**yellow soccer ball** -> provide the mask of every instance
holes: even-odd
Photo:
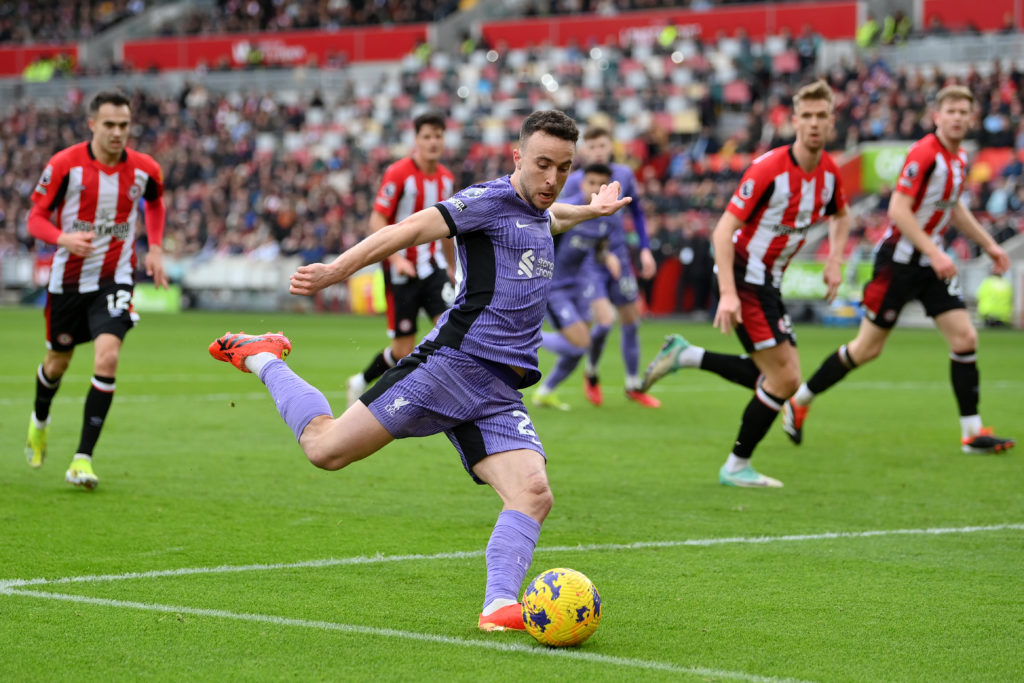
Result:
[[[522,602],[523,618],[526,629],[540,643],[553,647],[572,646],[583,643],[596,631],[601,619],[601,598],[594,584],[583,573],[567,568],[554,568],[541,573],[527,587]]]

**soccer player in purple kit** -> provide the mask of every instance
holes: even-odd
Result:
[[[466,188],[448,199],[370,235],[331,263],[302,265],[292,277],[290,292],[308,296],[406,247],[455,236],[463,278],[455,301],[420,344],[337,419],[322,393],[297,376],[284,361],[292,343],[281,334],[248,335],[227,333],[209,346],[213,357],[260,376],[310,462],[323,469],[336,470],[375,453],[396,438],[445,433],[458,451],[468,473],[478,483],[490,485],[504,502],[486,549],[487,578],[484,606],[478,622],[480,630],[524,629],[518,595],[537,543],[541,525],[554,502],[546,474],[546,457],[518,390],[538,382],[537,352],[554,263],[552,233],[563,232],[579,222],[615,212],[630,202],[616,182],[602,188],[586,206],[555,203],[571,168],[578,132],[575,122],[560,111],[540,111],[525,118],[513,157],[515,171],[508,176]]]
[[[623,219],[621,215],[610,217],[613,222],[609,234],[609,251],[617,256],[621,267],[620,272],[613,274],[604,263],[590,257],[584,265],[583,274],[588,286],[587,294],[593,318],[590,347],[586,356],[585,395],[594,406],[603,404],[603,397],[598,378],[597,367],[617,311],[621,326],[621,350],[626,369],[625,392],[627,398],[647,407],[660,407],[660,401],[641,390],[642,380],[639,374],[640,354],[638,327],[640,314],[638,305],[639,291],[627,242]],[[612,169],[612,179],[619,183],[625,196],[637,197],[637,190],[634,172],[629,166],[613,162],[613,141],[610,132],[602,127],[589,128],[584,135],[582,154],[587,163],[605,163]],[[639,241],[640,275],[646,280],[655,276],[656,264],[649,246],[644,213],[637,200],[629,205],[633,227]],[[568,197],[577,196],[584,172],[579,169],[570,174],[562,194]]]
[[[596,253],[602,262],[607,258],[617,259],[607,251],[608,236],[614,217],[600,217],[579,224],[556,240],[554,276],[547,304],[549,321],[556,331],[543,331],[542,336],[542,348],[556,354],[558,358],[552,371],[546,374],[543,381],[534,392],[531,398],[532,405],[567,411],[572,407],[558,398],[554,391],[574,370],[590,347],[590,307],[585,295],[586,283],[581,272],[588,258]],[[580,194],[570,197],[563,192],[562,199],[573,204],[587,203],[600,187],[611,182],[612,169],[604,163],[593,163],[584,168]],[[620,266],[615,263],[616,273]]]

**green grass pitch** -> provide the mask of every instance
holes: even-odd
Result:
[[[127,338],[117,378],[117,394],[94,459],[101,486],[93,493],[73,489],[62,480],[77,440],[92,360],[92,346],[81,347],[54,403],[49,459],[40,471],[27,468],[22,453],[36,366],[43,356],[43,321],[39,309],[0,309],[0,341],[5,354],[0,386],[0,681],[164,680],[611,680],[1007,681],[1024,679],[1024,449],[997,456],[963,456],[945,343],[934,330],[896,330],[884,355],[817,400],[798,448],[775,425],[756,453],[757,468],[786,482],[784,490],[734,490],[717,484],[717,470],[730,448],[749,392],[699,370],[676,373],[654,388],[664,407],[652,411],[624,400],[617,332],[610,338],[602,366],[607,405],[596,409],[583,400],[580,376],[572,376],[559,394],[574,407],[569,414],[530,409],[548,453],[554,503],[526,580],[550,567],[569,566],[590,575],[603,596],[604,618],[596,634],[579,649],[548,650],[523,633],[482,634],[475,628],[486,576],[482,553],[501,503],[489,488],[473,485],[444,436],[401,441],[339,473],[320,472],[306,461],[258,380],[210,359],[205,347],[225,330],[284,331],[295,343],[290,365],[344,408],[344,381],[385,344],[382,318],[223,313],[147,314]],[[982,417],[1002,435],[1024,436],[1024,336],[1014,332],[981,332]],[[704,324],[654,321],[641,326],[645,364],[669,331],[718,350],[739,352],[739,343]],[[853,330],[797,326],[805,376]]]

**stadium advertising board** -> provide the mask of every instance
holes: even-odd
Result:
[[[867,144],[862,147],[861,160],[861,189],[865,192],[875,193],[884,185],[891,187],[897,179],[910,146],[908,142],[890,143]]]
[[[806,261],[794,260],[789,264],[783,277],[781,291],[784,299],[824,300],[827,290],[823,280],[825,263],[821,261]],[[855,302],[861,299],[863,287],[871,279],[873,264],[869,261],[859,261],[853,266],[854,270],[851,277],[849,264],[843,266],[843,281],[840,286],[836,299]]]
[[[970,27],[983,31],[996,31],[1006,28],[1007,22],[1019,30],[1024,26],[1024,13],[1021,6],[1021,0],[985,0],[985,2],[966,2],[962,0],[923,0],[923,26],[929,27],[934,16],[946,28],[955,31],[960,31]]]
[[[306,31],[182,37],[127,41],[123,45],[123,62],[137,69],[193,69],[201,65],[211,68],[237,69],[256,64],[271,66],[325,65],[332,60],[351,62],[396,60],[405,56],[427,37],[426,24],[417,24],[398,27],[381,27],[369,29],[326,31]]]
[[[39,60],[52,59],[61,56],[69,57],[72,62],[77,62],[78,54],[77,44],[51,44],[47,45],[21,46],[17,47],[0,47],[0,75],[11,76],[23,74],[26,68]]]
[[[608,17],[559,17],[558,21],[528,19],[484,23],[482,33],[491,45],[518,48],[547,44],[562,46],[573,44],[584,46],[596,43],[655,41],[662,29],[672,25],[682,35],[715,38],[719,33],[732,37],[740,27],[754,40],[762,40],[765,36],[778,35],[784,28],[797,36],[806,25],[826,39],[853,39],[857,24],[857,2],[802,2],[792,6],[780,3],[717,8],[709,11],[666,10],[647,12],[631,12]]]

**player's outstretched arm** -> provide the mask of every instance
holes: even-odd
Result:
[[[993,262],[993,272],[998,275],[1007,271],[1010,266],[1010,259],[1004,250],[999,246],[988,232],[977,220],[972,213],[961,201],[952,210],[951,221],[956,228],[979,246],[990,258]]]
[[[611,215],[632,201],[631,197],[619,198],[620,186],[618,180],[606,185],[602,185],[599,191],[593,195],[589,204],[585,205],[576,205],[558,202],[552,204],[549,210],[552,219],[551,232],[556,233],[564,232],[581,222],[602,216]]]
[[[449,228],[440,211],[433,206],[413,214],[400,222],[377,231],[343,253],[330,264],[316,263],[302,266],[291,276],[289,292],[299,295],[310,295],[326,287],[343,281],[365,266],[378,262],[400,250],[449,236]]]
[[[851,217],[848,207],[844,206],[841,210],[831,217],[829,225],[829,245],[830,249],[823,273],[823,279],[827,289],[825,300],[830,303],[835,300],[840,285],[842,281],[842,267],[843,257],[850,233]]]

